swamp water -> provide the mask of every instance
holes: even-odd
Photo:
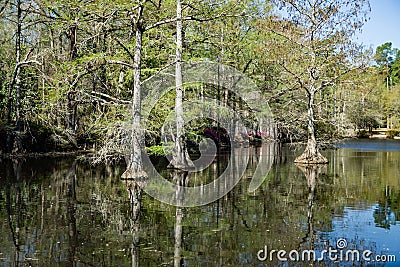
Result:
[[[323,151],[330,161],[328,165],[318,168],[309,168],[294,165],[293,159],[303,151],[289,146],[282,147],[280,156],[273,156],[274,163],[266,179],[254,193],[247,192],[260,150],[252,147],[249,151],[250,160],[245,174],[232,191],[219,200],[205,206],[190,208],[178,208],[159,202],[142,191],[140,216],[130,200],[128,191],[129,183],[118,179],[124,170],[123,166],[92,167],[78,162],[73,158],[7,160],[3,158],[0,162],[0,266],[400,266],[400,142],[385,140],[359,140],[340,143],[338,149]],[[225,167],[230,155],[220,155],[220,161],[189,179],[189,183],[210,183]],[[157,161],[156,166],[166,176],[165,161]],[[306,259],[311,251],[315,254],[316,261]],[[279,249],[287,253],[277,258]],[[357,255],[361,259],[352,261]],[[387,263],[377,262],[379,258]]]

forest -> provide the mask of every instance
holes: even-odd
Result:
[[[389,42],[380,45],[375,50],[358,43],[356,37],[369,17],[370,6],[367,0],[294,1],[290,0],[234,0],[230,1],[214,0],[197,1],[189,0],[95,0],[0,0],[0,155],[48,152],[92,151],[95,163],[121,158],[127,142],[135,148],[145,145],[150,153],[164,153],[159,148],[163,141],[159,130],[171,111],[175,110],[177,131],[184,127],[182,119],[182,101],[201,95],[218,101],[240,113],[252,140],[265,138],[243,99],[223,88],[183,83],[181,71],[183,62],[212,62],[236,69],[254,81],[271,109],[274,119],[274,130],[267,136],[281,142],[307,142],[306,152],[297,160],[326,161],[317,151],[320,144],[348,136],[368,136],[374,128],[387,128],[388,137],[399,135],[400,123],[399,105],[400,93],[400,51]],[[171,67],[175,70],[176,89],[165,94],[151,112],[145,128],[141,126],[143,86],[148,80]],[[183,152],[171,163],[179,167],[185,159],[186,146],[208,132],[212,135],[218,125],[213,120],[198,120],[191,123],[182,138],[176,138],[174,148]],[[131,152],[130,162],[141,156]],[[218,138],[225,134],[219,129]]]
[[[369,0],[35,0],[0,0],[0,232],[0,266],[13,266],[277,266],[365,266],[371,263],[363,260],[342,261],[337,259],[294,261],[274,259],[265,262],[257,256],[260,249],[311,251],[334,250],[342,255],[350,251],[370,251],[375,255],[399,256],[400,250],[400,140],[369,140],[378,134],[388,139],[400,139],[400,50],[389,39],[374,47],[361,43],[358,38],[372,14]],[[380,265],[393,266],[398,262],[382,261]],[[338,246],[340,240],[348,242],[348,246]]]

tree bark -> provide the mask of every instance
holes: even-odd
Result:
[[[324,156],[320,154],[317,143],[315,135],[314,118],[314,109],[315,89],[311,88],[308,92],[308,128],[307,126],[308,134],[308,138],[307,145],[303,154],[295,159],[295,163],[312,164],[325,164],[329,162]]]
[[[16,78],[15,82],[16,88],[16,102],[15,106],[16,122],[16,131],[20,130],[21,126],[21,68],[17,67],[16,74]],[[17,22],[16,43],[16,64],[18,67],[18,65],[21,61],[21,44],[22,22],[22,18],[21,1],[19,0],[17,2]]]
[[[13,88],[12,84],[11,84],[8,89],[8,93],[7,106],[7,123],[10,124],[11,124],[12,118],[12,106],[13,98],[12,96]]]
[[[175,105],[176,123],[176,133],[174,149],[174,154],[172,159],[169,165],[170,168],[183,169],[189,167],[193,167],[188,154],[185,141],[184,132],[183,106],[182,102],[183,96],[183,89],[182,66],[183,39],[182,35],[183,31],[182,14],[182,9],[181,0],[177,0],[177,15],[176,28],[177,32],[176,43],[176,71],[175,75],[176,91]]]
[[[16,44],[15,48],[16,56],[16,61],[15,80],[13,79],[9,87],[8,93],[7,112],[7,121],[10,125],[12,120],[13,104],[13,94],[14,80],[15,82],[15,103],[16,129],[19,130],[20,126],[21,107],[21,103],[20,99],[21,95],[21,80],[20,73],[21,73],[19,64],[21,61],[21,45],[22,23],[22,17],[21,0],[17,0],[16,4],[17,12],[17,17],[16,21],[17,23],[17,27],[15,36]]]
[[[146,178],[147,175],[143,168],[142,156],[143,140],[143,135],[141,127],[141,83],[140,79],[141,73],[141,59],[142,45],[143,29],[141,23],[141,18],[143,10],[143,7],[140,7],[136,24],[136,42],[134,56],[134,89],[132,103],[132,126],[130,140],[131,151],[130,152],[127,164],[128,166],[126,171],[122,175],[121,179],[135,179]]]
[[[76,132],[77,110],[77,104],[76,97],[77,93],[76,91],[75,84],[67,93],[67,97],[68,127],[67,125],[69,132],[70,130],[70,134],[69,138],[72,144],[76,147],[78,147],[76,137]],[[70,44],[69,51],[69,57],[70,61],[76,60],[75,59],[77,55],[76,43],[77,33],[77,27],[78,26],[74,25],[70,27],[69,32],[69,46]]]

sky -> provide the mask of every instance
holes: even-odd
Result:
[[[386,42],[392,42],[392,48],[400,48],[400,0],[370,0],[371,9],[370,18],[363,27],[362,33],[358,34],[358,38],[356,41],[374,49],[378,46]]]

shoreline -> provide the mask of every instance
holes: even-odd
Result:
[[[90,154],[95,152],[92,150],[78,150],[76,151],[69,151],[59,152],[55,151],[49,152],[36,152],[18,153],[14,154],[12,153],[8,153],[0,154],[0,158],[8,159],[21,158],[36,158],[57,157],[72,156],[74,155],[79,156],[77,155]]]

